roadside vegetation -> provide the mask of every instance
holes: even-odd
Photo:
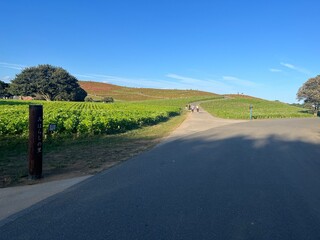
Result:
[[[231,119],[250,119],[250,104],[252,107],[252,118],[255,119],[286,118],[312,117],[312,111],[307,109],[290,105],[288,104],[277,101],[269,101],[252,97],[240,95],[226,95],[225,98],[212,101],[205,102],[201,104],[202,107],[214,116],[222,118]]]

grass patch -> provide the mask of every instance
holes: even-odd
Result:
[[[307,111],[309,110],[302,108],[293,106],[283,103],[276,101],[269,101],[261,99],[253,98],[245,97],[247,98],[235,96],[202,103],[201,106],[206,110],[213,115],[217,117],[229,119],[250,119],[250,112],[249,108],[251,104],[253,106],[252,115],[253,119],[285,118],[293,118],[308,117],[312,117],[312,114]]]
[[[76,137],[70,136],[59,136],[55,138],[46,139],[44,143],[43,164],[43,172],[44,178],[37,182],[40,182],[79,176],[90,174],[94,174],[126,160],[138,154],[151,148],[161,141],[162,138],[168,135],[177,127],[181,124],[186,117],[186,111],[180,115],[169,119],[168,121],[119,134],[111,135],[99,135]],[[1,153],[0,160],[0,187],[29,184],[35,183],[28,180],[28,139],[21,137],[0,137],[0,144]]]

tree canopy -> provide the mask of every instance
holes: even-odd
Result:
[[[319,110],[320,102],[320,75],[317,76],[313,78],[311,78],[301,86],[297,94],[297,98],[300,102],[300,100],[304,100],[304,102],[308,104],[312,104],[313,107],[316,114]]]
[[[15,95],[32,96],[40,96],[48,101],[55,100],[78,101],[83,101],[87,94],[80,86],[77,79],[71,75],[65,70],[60,67],[55,67],[47,64],[45,65],[39,65],[35,67],[30,67],[25,69],[19,74],[15,78],[10,85],[10,92]]]
[[[8,90],[9,86],[9,84],[4,82],[0,80],[0,97],[9,97],[10,95],[7,90]]]

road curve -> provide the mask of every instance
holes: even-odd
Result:
[[[320,239],[320,122],[319,118],[257,121],[230,122],[226,125],[210,124],[204,120],[207,116],[203,113],[193,113],[190,121],[197,122],[198,130],[191,132],[192,126],[182,125],[176,133],[154,149],[82,182],[20,213],[18,217],[8,221],[0,227],[0,239],[159,239],[282,239]],[[183,134],[183,127],[191,131],[187,134]]]

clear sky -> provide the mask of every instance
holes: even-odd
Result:
[[[36,66],[40,64],[49,64],[63,68],[80,80],[88,80],[106,82],[123,86],[204,90],[221,94],[226,93],[242,93],[271,100],[278,100],[290,103],[296,102],[296,94],[300,86],[310,78],[320,74],[320,33],[319,29],[320,19],[320,0],[161,0],[157,1],[147,0],[56,0],[52,1],[34,0],[1,0],[0,5],[0,79],[8,83],[25,67]]]

